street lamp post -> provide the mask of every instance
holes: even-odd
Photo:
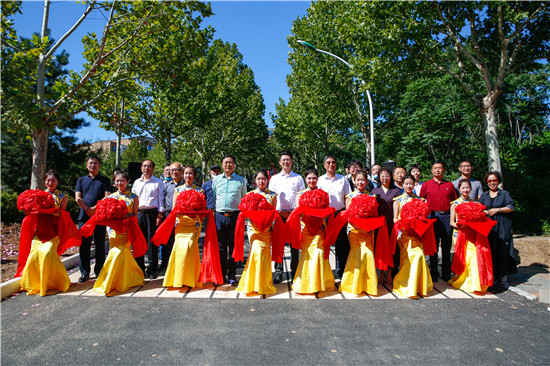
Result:
[[[371,162],[371,166],[375,164],[374,139],[374,135],[373,112],[373,106],[372,102],[371,95],[368,89],[366,91],[369,102],[369,110],[370,114],[369,118],[370,124],[370,138]],[[327,51],[320,49],[315,47],[309,43],[302,40],[298,40],[297,42],[304,47],[310,50],[316,51],[330,56],[335,58],[342,62],[346,65],[351,69],[352,67],[349,63],[340,57]],[[365,85],[365,82],[360,78],[362,85]]]

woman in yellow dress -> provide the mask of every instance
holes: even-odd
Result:
[[[77,230],[69,215],[65,210],[68,200],[65,194],[56,189],[59,182],[59,174],[53,170],[49,170],[45,177],[46,192],[50,194],[54,202],[54,207],[58,209],[56,213],[36,215],[36,229],[32,234],[32,244],[26,260],[20,257],[20,267],[23,271],[15,276],[21,276],[21,289],[29,295],[38,294],[45,296],[50,289],[65,292],[70,288],[71,283],[66,270],[59,257],[68,247],[60,242],[60,234],[67,234],[67,230],[76,237]],[[60,223],[64,221],[60,209],[64,211],[67,227],[63,228]],[[71,246],[76,245],[76,240]]]
[[[198,216],[190,216],[178,214],[176,218],[175,233],[175,240],[166,271],[163,283],[164,287],[180,288],[187,286],[191,288],[196,287],[202,287],[203,284],[199,282],[201,267],[200,251],[198,241],[201,233],[202,223],[202,217]],[[192,166],[184,166],[183,176],[185,183],[175,189],[172,202],[176,205],[178,195],[182,192],[189,190],[193,190],[204,195],[204,191],[194,183],[195,177],[195,168]]]
[[[263,231],[249,218],[248,221],[247,232],[250,244],[250,252],[243,272],[236,290],[249,295],[273,294],[278,290],[273,285],[271,265],[272,261],[271,248],[274,221]],[[266,188],[269,180],[268,174],[263,168],[256,172],[254,178],[257,188],[246,194],[248,195],[253,193],[262,195],[272,207],[276,207],[277,197],[277,193],[273,192]]]
[[[105,262],[93,287],[94,291],[108,295],[113,291],[123,292],[132,287],[144,285],[144,275],[142,270],[137,263],[130,248],[133,244],[129,234],[128,230],[118,231],[108,225],[107,230],[110,248]],[[119,170],[114,173],[116,190],[118,191],[106,197],[124,201],[128,209],[127,218],[137,217],[139,202],[137,196],[127,189],[129,178],[125,170]]]
[[[375,267],[374,248],[374,231],[366,231],[351,223],[348,223],[348,236],[350,244],[350,250],[339,290],[343,292],[359,295],[364,292],[370,295],[377,296],[378,294],[377,288],[378,280]],[[358,170],[356,174],[354,183],[356,188],[353,192],[346,196],[346,209],[348,209],[351,202],[355,197],[363,194],[370,195],[370,193],[367,189],[368,175],[364,170]]]
[[[424,245],[420,236],[411,229],[400,231],[397,240],[400,251],[400,269],[393,281],[393,292],[403,297],[418,298],[418,295],[425,296],[433,289],[433,284],[429,269],[425,258]],[[401,218],[401,211],[404,205],[410,202],[414,199],[421,199],[413,193],[415,183],[415,179],[412,175],[408,174],[404,178],[404,185],[405,193],[395,198],[394,199],[394,223],[397,223]],[[431,226],[428,230],[432,230]]]
[[[478,262],[481,258],[483,262],[483,255],[480,259],[475,240],[478,236],[471,228],[463,227],[457,225],[460,214],[455,210],[458,206],[467,202],[474,202],[469,196],[471,189],[471,184],[469,179],[461,179],[458,184],[458,189],[461,197],[451,203],[450,212],[450,225],[455,229],[453,233],[453,242],[457,243],[458,232],[462,231],[461,235],[465,235],[465,245],[458,244],[456,247],[455,255],[453,259],[453,273],[457,265],[456,261],[463,261],[462,266],[463,269],[462,273],[458,273],[447,283],[456,288],[467,292],[481,294],[485,293],[492,282],[492,275],[487,284],[481,284]],[[490,263],[482,263],[484,268],[492,269]],[[457,254],[458,250],[463,250],[463,253]]]
[[[318,173],[315,168],[311,168],[306,171],[305,180],[308,186],[306,190],[299,192],[297,198],[297,207],[286,222],[292,227],[292,221],[300,218],[301,234],[300,242],[301,246],[300,258],[292,286],[293,291],[300,294],[313,294],[323,291],[330,291],[335,289],[335,279],[328,258],[328,252],[324,253],[330,248],[325,248],[324,241],[327,227],[324,217],[329,215],[318,214],[312,215],[316,209],[326,211],[333,215],[334,209],[330,210],[328,206],[328,194],[317,188]],[[326,207],[315,207],[308,204],[308,196],[312,194],[322,196],[326,196]]]

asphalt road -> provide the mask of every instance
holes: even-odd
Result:
[[[503,364],[550,365],[550,312],[544,304],[527,300],[511,292],[498,294],[498,299],[456,299],[359,301],[351,300],[256,300],[146,298],[120,297],[50,296],[45,297],[21,295],[1,302],[1,365],[175,365],[188,364],[211,365],[269,365],[292,364],[310,365],[371,364],[447,364],[484,365]]]

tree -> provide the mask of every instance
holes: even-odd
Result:
[[[508,2],[370,2],[345,4],[344,16],[337,18],[341,36],[347,43],[356,46],[356,56],[350,62],[356,66],[364,80],[379,79],[381,74],[398,76],[400,71],[412,72],[427,71],[437,71],[445,73],[453,79],[479,110],[484,131],[489,169],[501,171],[496,106],[511,75],[538,70],[548,61],[550,33],[548,29],[550,16],[546,2]],[[323,6],[321,2],[313,6]],[[379,60],[382,65],[375,65]]]
[[[267,142],[268,138],[267,127],[263,119],[264,109],[263,99],[259,88],[255,82],[252,70],[242,62],[242,56],[235,45],[215,39],[208,49],[206,55],[193,64],[189,82],[180,85],[179,92],[185,102],[181,107],[182,115],[180,120],[182,133],[179,144],[184,151],[192,152],[199,155],[202,172],[207,171],[208,165],[214,161],[219,161],[224,154],[231,154],[235,156],[241,174],[249,174],[258,167],[266,164],[265,153],[268,149]]]
[[[142,2],[120,1],[87,3],[86,8],[79,20],[55,43],[48,43],[48,21],[50,1],[45,0],[41,37],[33,39],[33,47],[29,49],[21,49],[19,41],[8,17],[20,11],[20,2],[2,2],[2,53],[14,55],[9,59],[14,61],[2,72],[19,75],[15,85],[22,85],[18,90],[2,89],[3,98],[8,99],[1,113],[20,124],[30,127],[33,143],[33,159],[31,181],[31,187],[35,188],[43,185],[42,179],[45,168],[48,131],[61,126],[75,114],[87,110],[100,99],[113,87],[122,82],[136,78],[136,69],[148,69],[151,73],[155,73],[154,65],[147,65],[147,60],[140,58],[140,47],[145,43],[154,41],[151,36],[167,31],[178,22],[200,22],[200,16],[211,14],[210,5],[199,2],[168,2],[160,1]],[[84,54],[88,62],[81,73],[70,73],[70,78],[56,83],[51,94],[45,91],[45,71],[54,54],[63,43],[87,17],[94,10],[108,13],[107,21],[100,39],[94,34],[84,37],[83,41],[86,50]],[[98,93],[97,84],[104,85]]]

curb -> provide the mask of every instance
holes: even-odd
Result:
[[[509,289],[510,290],[521,296],[522,296],[530,300],[536,300],[537,298],[537,297],[527,292],[516,287],[514,287],[510,286]]]
[[[3,299],[11,295],[20,290],[20,278],[15,278],[9,281],[2,283],[0,297]],[[78,253],[69,257],[62,259],[62,263],[66,269],[70,269],[78,265],[79,261],[79,255]],[[92,248],[90,257],[95,257],[95,248]]]

